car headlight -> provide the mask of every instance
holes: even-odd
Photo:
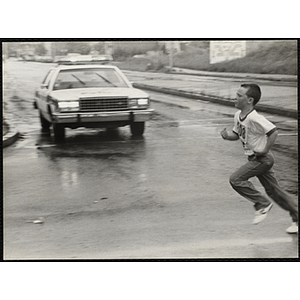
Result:
[[[148,98],[144,98],[146,99],[138,99],[137,101],[139,106],[147,106],[149,102]]]
[[[140,98],[138,99],[129,99],[129,107],[132,108],[144,108],[148,107],[149,103],[149,99],[147,98]]]
[[[79,101],[59,101],[58,103],[58,107],[60,111],[74,111],[79,110]]]

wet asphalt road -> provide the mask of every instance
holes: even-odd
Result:
[[[4,149],[4,259],[106,259],[173,258],[298,258],[298,237],[284,233],[290,222],[288,214],[275,205],[265,221],[257,226],[252,225],[253,206],[234,192],[228,184],[228,176],[245,161],[240,144],[223,141],[218,134],[223,128],[232,126],[232,118],[220,111],[218,106],[199,103],[198,109],[182,109],[154,101],[153,105],[157,113],[147,125],[143,139],[132,139],[127,126],[112,132],[101,130],[67,130],[66,143],[55,145],[53,135],[41,132],[37,112],[19,99],[14,100],[13,104],[20,119],[19,124],[22,131],[22,139],[12,146]],[[298,138],[293,130],[284,130],[278,138],[275,154],[279,182],[297,198],[297,160],[294,150]],[[24,110],[30,118],[30,122],[23,118]],[[289,120],[284,120],[281,124],[290,124]],[[153,98],[159,99],[160,95],[155,94]],[[32,222],[42,220],[40,224]],[[281,143],[287,147],[280,147]],[[255,185],[260,185],[254,180]]]

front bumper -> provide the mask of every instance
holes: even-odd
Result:
[[[145,110],[134,110],[124,111],[102,112],[85,112],[63,113],[52,113],[52,122],[58,124],[72,124],[72,123],[80,125],[80,124],[97,123],[121,122],[125,122],[129,124],[133,122],[144,122],[149,120],[154,112],[154,109],[149,109]]]

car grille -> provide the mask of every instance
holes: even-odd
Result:
[[[120,110],[124,110],[128,109],[128,99],[126,98],[117,98],[113,97],[115,98],[88,98],[80,99],[80,111],[101,111]]]

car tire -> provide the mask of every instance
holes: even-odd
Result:
[[[54,137],[56,141],[60,141],[64,140],[65,136],[65,127],[63,125],[59,124],[53,124],[53,127]]]
[[[47,130],[48,131],[50,127],[51,124],[44,118],[41,112],[39,112],[40,120],[42,129],[45,130]]]
[[[130,126],[131,132],[133,136],[142,136],[144,132],[145,126],[145,122],[132,122]]]

